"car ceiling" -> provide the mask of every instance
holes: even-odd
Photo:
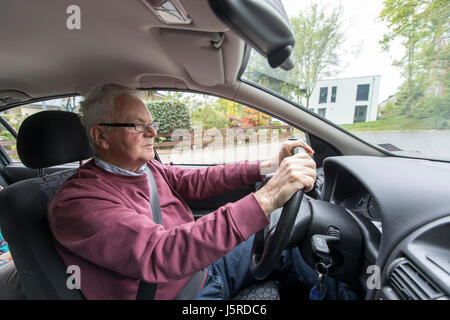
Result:
[[[136,88],[164,88],[193,89],[218,87],[233,88],[244,56],[245,43],[239,38],[215,16],[207,0],[180,0],[192,20],[190,25],[168,25],[160,21],[142,0],[100,0],[56,1],[2,0],[0,4],[0,39],[2,48],[0,52],[0,92],[15,90],[22,92],[34,98],[67,94],[78,92],[82,93],[94,85],[109,82],[117,83]],[[81,12],[81,30],[69,30],[66,26],[66,21],[71,14],[66,13],[68,5],[79,5]],[[219,39],[221,32],[226,36],[223,45],[218,49],[214,48],[211,42]]]

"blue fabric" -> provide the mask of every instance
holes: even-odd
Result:
[[[208,267],[208,272],[204,287],[192,298],[200,300],[219,300],[223,299],[228,300],[232,298],[241,290],[257,282],[251,275],[249,269],[250,257],[254,236],[252,236],[246,241],[237,246],[229,253]],[[303,259],[297,247],[293,249],[283,251],[279,264],[274,269],[273,274],[282,284],[292,286],[301,286],[305,287],[309,290],[316,284],[317,274]],[[356,294],[350,290],[346,286],[330,277],[325,277],[324,284],[327,293],[325,299],[328,300],[357,300]]]
[[[9,252],[9,248],[0,231],[0,255],[4,254],[5,253]],[[1,267],[7,264],[11,260],[1,259],[0,260],[0,267]]]
[[[0,232],[0,254],[6,253],[10,251],[9,250],[8,246],[1,233],[1,230]]]

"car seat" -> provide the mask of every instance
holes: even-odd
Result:
[[[54,247],[54,240],[47,221],[47,203],[62,183],[75,172],[77,168],[62,171],[47,175],[43,175],[43,170],[48,167],[88,159],[93,155],[83,127],[77,114],[63,111],[42,111],[26,118],[19,129],[17,141],[17,148],[20,159],[25,166],[38,170],[40,176],[36,178],[20,181],[9,186],[0,192],[0,227],[4,236],[7,241],[17,269],[21,283],[28,299],[85,299],[79,289],[69,290],[66,284],[68,276],[65,265]]]

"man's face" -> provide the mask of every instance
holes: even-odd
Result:
[[[154,139],[157,133],[150,125],[145,131],[141,132],[136,131],[134,127],[116,127],[105,130],[104,134],[109,146],[105,151],[107,158],[106,160],[126,170],[135,171],[139,169],[148,161],[154,158],[155,154],[153,149],[154,143]],[[119,95],[115,100],[114,109],[113,123],[123,123],[150,122],[153,120],[148,109],[139,98],[129,95]]]

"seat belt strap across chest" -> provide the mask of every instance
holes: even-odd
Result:
[[[156,185],[153,175],[149,167],[147,166],[146,174],[147,176],[150,192],[150,203],[152,211],[152,217],[154,222],[162,225],[162,221],[161,212],[158,194],[157,192]],[[154,300],[157,288],[157,283],[151,283],[141,280],[139,284],[138,292],[137,293],[136,300]]]
[[[155,181],[151,170],[147,165],[147,177],[149,185],[150,193],[150,205],[151,203],[153,221],[158,224],[162,224],[162,219],[159,198]],[[191,299],[193,295],[197,292],[203,280],[206,270],[206,268],[194,274],[185,286],[184,286],[175,299],[180,300]],[[157,283],[149,283],[141,280],[139,284],[138,292],[135,300],[154,300],[157,288]]]

